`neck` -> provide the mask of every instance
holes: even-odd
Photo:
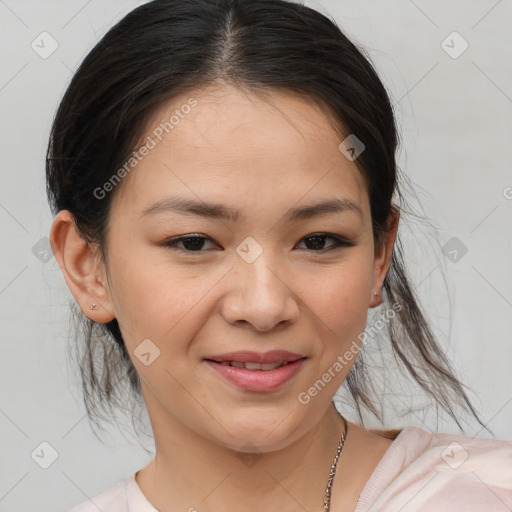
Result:
[[[226,512],[239,511],[241,502],[245,512],[266,510],[295,511],[299,509],[322,511],[324,495],[332,465],[343,430],[343,420],[331,402],[320,421],[304,435],[282,449],[260,453],[254,446],[252,454],[247,446],[241,451],[230,449],[197,434],[175,418],[170,418],[170,424],[159,425],[152,421],[155,438],[156,454],[154,459],[137,474],[137,482],[149,501],[159,510],[199,510],[203,512],[222,510]],[[344,462],[341,456],[339,466]]]

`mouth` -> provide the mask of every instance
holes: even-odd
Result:
[[[245,362],[237,361],[217,361],[213,359],[205,359],[204,361],[208,367],[212,368],[217,376],[219,376],[226,382],[240,390],[248,392],[266,392],[275,391],[291,380],[299,371],[308,357],[300,357],[292,361],[287,361],[279,360],[268,363],[260,363],[249,361]]]
[[[218,361],[211,359],[206,359],[204,360],[219,364],[223,366],[230,366],[238,368],[244,368],[247,370],[253,371],[257,370],[264,371],[269,371],[277,369],[282,367],[291,363],[293,361],[277,361],[270,363],[247,362],[233,361]]]

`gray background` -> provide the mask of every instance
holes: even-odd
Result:
[[[460,378],[474,391],[471,395],[484,420],[499,439],[511,439],[512,389],[510,385],[512,310],[512,200],[511,144],[512,80],[512,0],[486,1],[345,1],[333,0],[306,3],[333,16],[349,37],[366,47],[395,104],[403,142],[399,157],[400,166],[412,180],[424,212],[431,220],[432,228],[403,224],[401,231],[413,283]],[[2,337],[0,423],[2,464],[0,470],[0,511],[63,511],[121,480],[144,465],[151,457],[136,441],[115,428],[108,430],[103,445],[93,434],[85,415],[77,375],[67,358],[69,301],[72,297],[46,241],[52,220],[45,196],[44,161],[47,139],[53,114],[73,72],[89,50],[111,26],[141,1],[102,0],[0,0],[0,39],[3,61],[0,69],[1,147],[0,230],[2,238],[0,274],[0,313]],[[426,429],[460,433],[453,423],[414,413],[398,419],[389,414],[385,426],[416,425]],[[30,45],[45,30],[59,43],[56,52],[44,59]],[[46,470],[40,466],[54,449],[57,458]],[[475,425],[464,433],[491,437]],[[463,40],[451,35],[456,30],[469,46],[460,56]],[[400,407],[401,396],[390,397]]]

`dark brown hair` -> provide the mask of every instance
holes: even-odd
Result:
[[[156,109],[177,95],[207,85],[222,82],[257,92],[284,90],[300,94],[324,106],[331,114],[342,135],[355,134],[365,145],[365,150],[355,161],[368,186],[374,237],[377,245],[388,228],[388,219],[392,208],[399,209],[402,223],[406,212],[395,155],[399,139],[392,105],[366,51],[348,39],[333,20],[314,10],[295,2],[282,0],[155,0],[134,9],[106,33],[81,63],[62,99],[52,126],[46,160],[47,194],[53,214],[65,208],[73,214],[76,227],[87,242],[97,245],[107,263],[107,225],[113,198],[121,184],[100,200],[94,194],[130,157]],[[397,303],[403,306],[387,324],[387,334],[396,359],[421,388],[461,426],[453,407],[456,403],[468,411],[483,425],[433,334],[422,312],[404,267],[401,240],[397,235],[390,270],[384,282],[383,299],[385,307]],[[85,403],[89,418],[100,417],[100,407],[122,406],[126,391],[141,400],[140,381],[128,354],[116,319],[104,324],[97,324],[88,319],[75,305],[77,342],[82,337],[83,354],[79,358]],[[362,407],[382,419],[374,404],[371,375],[364,364],[364,345],[345,383],[362,422]],[[119,384],[125,378],[130,386]]]

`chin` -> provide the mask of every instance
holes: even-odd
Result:
[[[236,414],[230,414],[230,422],[222,424],[226,430],[221,427],[219,432],[223,439],[215,439],[218,443],[236,451],[251,453],[271,452],[285,448],[306,432],[310,427],[297,425],[293,420],[293,415],[289,413],[289,409],[277,408],[272,412],[268,411],[264,412],[259,407]],[[231,437],[227,432],[232,433]]]

